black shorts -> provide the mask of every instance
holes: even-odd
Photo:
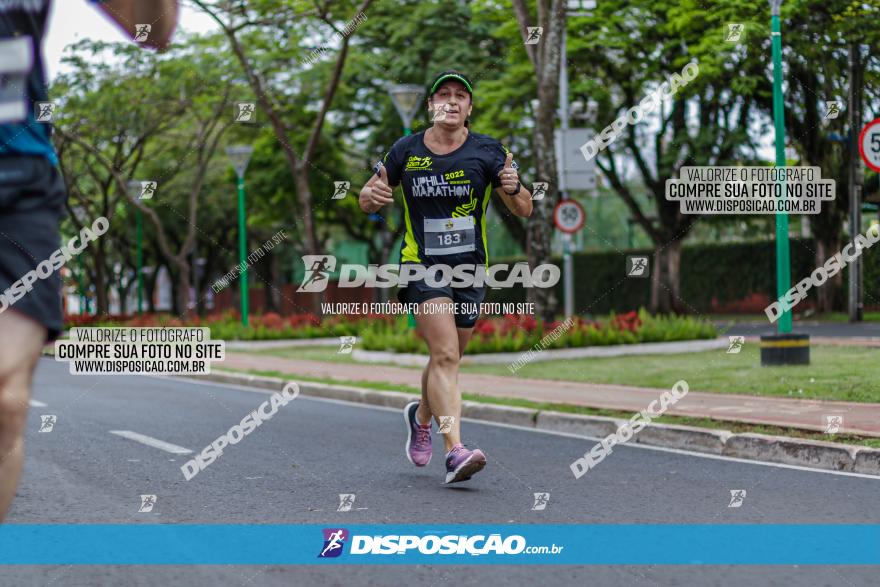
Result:
[[[59,225],[63,215],[66,198],[66,189],[60,171],[45,158],[37,156],[6,155],[0,155],[0,294],[5,294],[9,288],[47,259],[60,247]],[[0,300],[0,311],[14,310],[29,316],[47,329],[47,341],[55,340],[63,328],[61,296],[62,286],[60,271],[53,271],[47,278],[34,280],[30,290],[20,297],[11,292]]]
[[[463,305],[479,307],[486,295],[486,287],[453,287],[449,285],[441,287],[436,287],[429,285],[423,279],[409,283],[405,288],[398,289],[397,297],[400,302],[406,304],[418,304],[436,298],[445,297],[451,299],[456,305],[455,322],[456,328],[473,328],[479,316],[479,311],[471,314],[463,312]]]

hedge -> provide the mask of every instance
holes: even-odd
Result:
[[[681,271],[681,298],[689,312],[710,312],[721,306],[741,302],[756,294],[776,298],[775,243],[771,241],[737,243],[686,245],[682,248]],[[575,285],[575,310],[582,314],[606,314],[613,311],[620,313],[650,305],[650,279],[630,278],[625,277],[625,256],[643,254],[653,259],[653,249],[637,249],[623,252],[604,252],[574,253]],[[811,239],[790,239],[792,285],[815,270],[815,242]],[[864,252],[865,307],[880,305],[880,245]],[[506,288],[488,291],[487,302],[523,302],[526,296],[524,288]],[[847,273],[845,269],[841,287],[836,288],[834,295],[839,308],[845,304]],[[561,278],[554,290],[561,304],[563,297],[563,284]],[[523,259],[492,259],[491,263],[514,263]],[[562,268],[562,258],[556,257],[551,261]],[[815,301],[815,291],[807,299]],[[827,283],[822,287],[834,287]]]

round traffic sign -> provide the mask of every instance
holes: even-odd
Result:
[[[566,233],[574,233],[578,231],[583,227],[586,216],[584,209],[577,201],[570,199],[559,200],[554,209],[554,223],[559,230]]]
[[[867,124],[862,130],[859,136],[859,151],[862,158],[868,166],[875,171],[880,172],[880,117]]]

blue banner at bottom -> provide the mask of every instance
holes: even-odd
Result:
[[[174,525],[123,524],[117,525],[0,525],[0,565],[185,565],[440,564],[690,565],[880,565],[880,525],[406,525]]]

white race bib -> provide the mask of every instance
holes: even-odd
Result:
[[[475,251],[475,223],[473,215],[455,218],[441,219],[424,219],[425,254],[431,256],[456,254]]]
[[[0,39],[0,123],[21,122],[26,119],[28,106],[26,89],[28,81],[28,77],[34,62],[32,41],[30,37],[24,36],[10,39]]]

